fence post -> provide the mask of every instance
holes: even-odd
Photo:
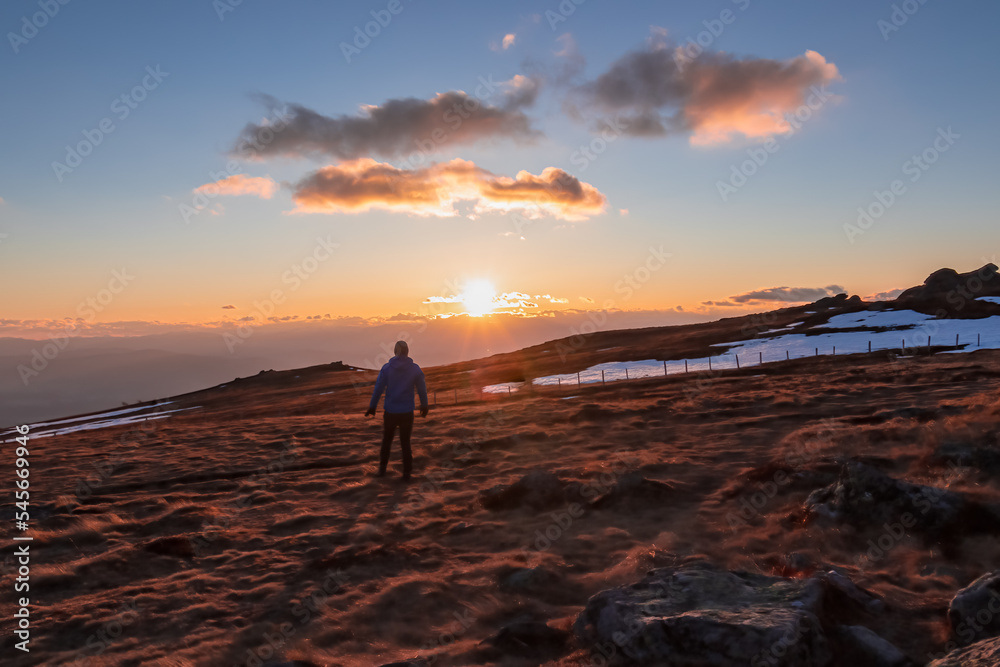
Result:
[[[928,351],[929,352],[931,348],[931,336],[928,336],[928,341],[927,345]]]
[[[630,379],[629,378],[628,369],[626,366],[625,371],[625,372],[626,380]]]
[[[761,366],[763,362],[762,359],[762,351],[760,351],[759,354],[759,363]]]
[[[959,344],[959,334],[956,334],[956,338],[955,347],[957,348]]]
[[[663,362],[664,372],[665,377],[668,373],[667,374],[667,369],[666,360],[664,360]]]
[[[561,377],[557,377],[557,386],[561,386]]]
[[[602,385],[602,387],[605,383],[605,371],[602,369],[601,373]]]
[[[832,353],[835,357],[836,353],[836,346],[834,345],[832,349]]]
[[[790,360],[790,355],[788,350],[786,348],[786,360]]]
[[[689,373],[688,372],[688,362],[686,358],[684,362],[685,366],[685,374]]]
[[[711,357],[708,357],[708,364],[710,372],[712,370]]]
[[[740,364],[738,356],[738,354],[734,354],[734,356],[736,360],[737,369],[740,369]]]
[[[512,395],[511,394],[511,386],[509,385],[507,385],[508,391],[508,396]]]
[[[868,342],[868,352],[871,353],[872,349],[872,344],[870,340]]]
[[[577,372],[578,385],[582,384],[581,383],[580,372]]]
[[[815,350],[815,356],[819,357],[818,352],[818,346]]]

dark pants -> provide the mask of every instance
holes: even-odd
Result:
[[[384,431],[380,457],[380,473],[384,473],[387,469],[391,445],[397,426],[399,428],[403,462],[403,477],[409,477],[412,470],[411,436],[414,420],[414,412],[400,413],[384,412]]]

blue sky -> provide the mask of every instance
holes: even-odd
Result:
[[[553,27],[549,24],[559,2],[460,3],[401,0],[402,11],[348,64],[340,46],[390,3],[243,2],[221,15],[207,2],[68,2],[15,53],[9,33],[21,33],[23,17],[41,12],[38,2],[8,2],[0,10],[5,42],[0,51],[0,83],[4,90],[0,184],[0,270],[8,284],[23,286],[5,299],[4,318],[38,322],[75,315],[76,303],[105,286],[113,269],[127,266],[138,277],[99,318],[108,321],[208,322],[244,313],[325,236],[339,244],[339,251],[296,292],[287,313],[377,316],[419,311],[422,300],[465,280],[488,279],[500,293],[552,294],[580,308],[615,297],[616,282],[643,262],[650,246],[666,248],[672,259],[621,307],[697,310],[701,303],[765,287],[841,285],[860,295],[911,285],[942,265],[968,271],[997,253],[995,165],[998,146],[994,30],[1000,9],[992,2],[926,2],[885,40],[877,22],[892,20],[893,2],[584,2]],[[270,199],[226,197],[218,216],[204,210],[185,225],[177,207],[222,169],[242,128],[268,112],[253,96],[258,92],[332,116],[357,114],[360,105],[476,88],[480,76],[501,81],[556,67],[568,32],[586,63],[573,85],[546,83],[526,113],[543,136],[531,145],[499,139],[446,148],[433,158],[443,163],[459,157],[502,177],[556,167],[597,188],[607,199],[606,212],[577,222],[543,217],[515,235],[508,215],[423,217],[388,211],[295,215],[287,187]],[[783,62],[813,50],[835,65],[843,79],[829,84],[837,99],[823,106],[794,134],[775,137],[779,149],[725,202],[717,188],[762,140],[740,137],[721,145],[695,146],[684,132],[661,137],[619,137],[582,171],[571,156],[596,136],[564,110],[568,87],[590,81],[663,30],[674,45],[696,37],[726,9],[734,16],[706,50]],[[241,164],[242,173],[291,185],[331,161],[297,155]],[[852,244],[843,229],[895,179],[906,180],[906,192]],[[116,128],[60,183],[51,165],[108,116]],[[902,174],[906,160],[930,147],[943,127],[960,136],[915,183]],[[141,83],[149,66],[169,74],[122,120],[111,111],[112,101]],[[512,47],[494,49],[508,33],[516,35]]]

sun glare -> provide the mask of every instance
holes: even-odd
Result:
[[[476,280],[468,282],[461,296],[461,300],[468,314],[474,316],[482,316],[493,311],[496,294],[495,288],[489,281],[483,280]]]

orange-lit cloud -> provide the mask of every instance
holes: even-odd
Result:
[[[595,80],[577,87],[571,92],[568,107],[571,113],[582,115],[589,110],[616,117],[625,134],[636,136],[656,136],[682,132],[690,135],[690,142],[695,145],[709,145],[729,142],[740,136],[756,140],[793,132],[793,127],[785,118],[808,104],[809,116],[833,96],[823,87],[841,79],[838,68],[814,50],[784,61],[761,58],[738,58],[722,52],[690,53],[690,47],[671,46],[660,33],[656,33],[646,49],[626,54]]]
[[[530,218],[545,214],[565,220],[581,220],[602,213],[607,203],[606,197],[590,184],[585,183],[557,168],[548,167],[538,176],[522,170],[513,178],[496,175],[468,161],[458,159],[417,169],[407,170],[367,158],[325,167],[307,177],[296,185],[293,197],[296,204],[295,213],[355,213],[378,209],[424,216],[452,217],[460,214],[458,204],[468,204],[472,214],[518,211]]]
[[[517,36],[513,33],[509,33],[504,36],[501,45],[501,49],[506,50],[509,48],[515,43],[516,37]]]
[[[237,174],[220,180],[200,186],[193,191],[198,192],[211,196],[231,196],[252,195],[265,199],[269,199],[278,191],[278,184],[269,177],[252,177],[242,174]]]

